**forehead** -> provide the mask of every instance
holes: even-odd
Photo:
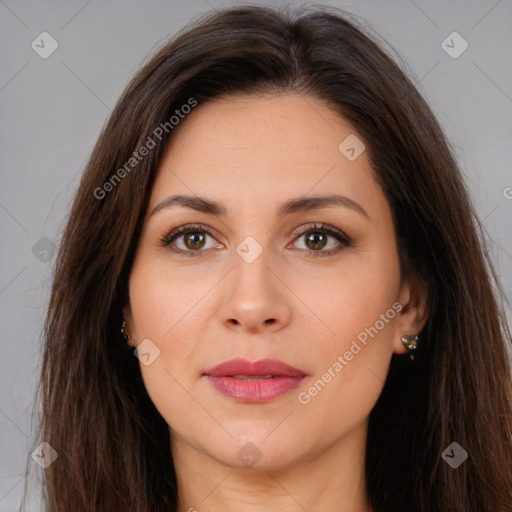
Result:
[[[354,160],[349,160],[340,150],[340,143],[357,135],[356,130],[346,120],[320,100],[299,94],[283,94],[271,96],[249,96],[227,97],[200,104],[173,130],[159,167],[151,196],[149,210],[171,193],[195,194],[214,198],[227,205],[262,207],[294,197],[337,193],[352,197],[356,201],[366,203],[382,200],[382,193],[373,178],[369,161],[364,151]]]
[[[200,144],[203,149],[218,156],[224,155],[229,151],[230,159],[243,158],[254,152],[262,157],[269,153],[276,157],[282,154],[288,159],[293,158],[290,149],[296,154],[295,159],[314,158],[317,151],[331,146],[331,155],[337,153],[340,136],[355,133],[355,129],[343,118],[318,99],[295,93],[278,95],[225,97],[200,104],[181,122],[173,132],[168,144],[167,152],[179,153],[178,146],[184,143],[188,145]],[[262,148],[266,149],[265,153],[260,153]]]

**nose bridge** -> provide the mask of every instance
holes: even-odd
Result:
[[[273,329],[278,329],[288,322],[290,313],[286,297],[283,293],[283,285],[277,277],[277,259],[272,257],[272,251],[269,246],[261,244],[254,238],[250,236],[242,240],[233,253],[233,264],[234,268],[229,279],[229,283],[224,295],[224,299],[220,312],[222,321],[237,325],[250,331],[256,331],[271,325]]]
[[[249,297],[254,294],[261,294],[262,298],[266,295],[267,302],[271,302],[277,295],[281,295],[283,285],[274,274],[279,273],[280,261],[280,254],[273,234],[276,230],[276,220],[269,214],[264,213],[273,211],[271,207],[265,204],[265,199],[263,193],[255,193],[250,200],[248,196],[244,196],[243,206],[237,218],[242,219],[240,225],[244,226],[244,230],[237,233],[241,238],[234,248],[233,263],[235,267],[233,278],[243,287],[253,288],[253,290],[236,290]]]
[[[232,278],[234,287],[233,291],[250,301],[266,299],[267,303],[277,291],[274,289],[275,283],[271,282],[276,278],[271,269],[272,264],[271,249],[269,245],[265,246],[256,241],[254,237],[248,236],[237,246],[233,258],[234,270]],[[265,295],[258,299],[261,294]]]

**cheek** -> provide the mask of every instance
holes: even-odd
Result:
[[[392,346],[394,321],[391,314],[386,318],[388,323],[378,318],[385,309],[373,304],[371,309],[357,312],[357,316],[349,312],[338,316],[338,321],[332,325],[337,334],[334,340],[322,344],[308,356],[318,370],[308,380],[297,399],[307,417],[317,419],[312,423],[320,422],[325,438],[329,439],[350,431],[366,419],[380,396],[387,375],[392,354]]]
[[[198,331],[201,327],[200,317],[204,315],[202,297],[213,284],[203,281],[196,287],[190,285],[190,281],[180,278],[180,271],[173,271],[171,276],[168,268],[159,261],[147,258],[143,254],[134,263],[130,277],[130,300],[134,322],[134,336],[138,343],[146,339],[151,340],[159,350],[159,354],[149,366],[140,361],[140,368],[145,387],[155,406],[164,418],[171,418],[176,411],[191,407],[190,397],[186,391],[198,376],[192,370],[198,366],[195,362],[198,350],[197,342],[202,338]]]
[[[349,398],[352,392],[359,394],[368,387],[368,381],[374,380],[374,384],[379,384],[379,379],[372,372],[384,379],[391,355],[394,333],[394,324],[397,313],[393,306],[399,307],[395,300],[395,288],[376,285],[368,288],[358,279],[353,283],[347,278],[344,283],[338,283],[337,292],[331,292],[328,309],[324,309],[323,317],[332,332],[323,338],[322,342],[315,345],[315,349],[311,355],[322,370],[328,371],[341,355],[343,368],[335,374],[344,376],[340,379],[331,379],[343,388],[343,394]]]
[[[396,301],[399,284],[399,264],[395,253],[391,252],[375,259],[368,257],[357,269],[353,267],[344,269],[331,275],[324,294],[316,293],[311,303],[331,332],[322,338],[308,354],[318,370],[307,384],[306,393],[300,402],[311,411],[327,411],[331,421],[325,422],[327,430],[334,435],[339,425],[354,426],[367,417],[381,393],[387,374],[392,354],[395,321],[400,307]]]
[[[139,259],[135,261],[130,277],[130,298],[135,325],[135,329],[140,339],[147,338],[154,339],[166,344],[173,338],[173,333],[181,327],[181,323],[187,321],[189,312],[193,312],[205,291],[203,290],[204,286],[192,286],[183,278],[179,268],[170,271],[168,262],[161,258],[154,258],[143,252]]]
[[[377,323],[380,339],[391,338],[390,324],[396,314],[392,307],[398,297],[399,283],[399,267],[397,254],[390,250],[389,254],[380,249],[376,251],[348,255],[346,260],[331,272],[322,272],[322,275],[317,274],[314,279],[303,281],[300,290],[301,295],[307,298],[308,307],[328,329],[322,329],[331,341],[324,344],[328,351],[334,347],[338,350],[342,350],[359,336],[363,339],[365,330]]]

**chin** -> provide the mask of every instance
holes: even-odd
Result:
[[[228,444],[222,445],[221,443],[208,447],[203,447],[214,458],[226,465],[239,469],[245,469],[255,471],[272,471],[284,469],[297,462],[297,458],[302,454],[297,450],[305,448],[302,442],[295,443],[288,435],[286,440],[276,435],[275,438],[270,439],[274,434],[267,435],[271,430],[266,429],[263,433],[260,429],[252,436],[247,434],[247,430],[239,436],[234,435]]]

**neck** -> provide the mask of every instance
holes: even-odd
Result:
[[[286,512],[310,512],[327,510],[343,512],[371,512],[366,500],[365,479],[365,446],[368,423],[363,423],[336,443],[319,453],[307,455],[285,467],[276,466],[263,469],[230,466],[189,444],[175,432],[171,430],[171,447],[178,485],[178,512],[264,512],[275,510]]]

